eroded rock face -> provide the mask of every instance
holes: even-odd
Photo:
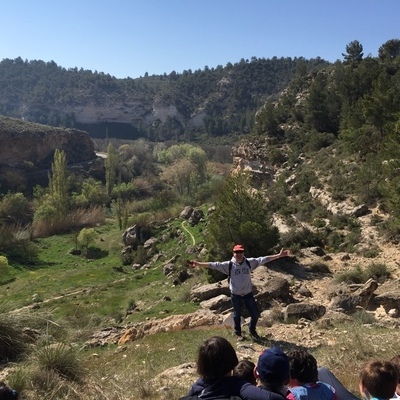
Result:
[[[73,164],[95,159],[94,145],[88,133],[83,131],[72,129],[64,129],[29,123],[16,119],[4,117],[0,117],[0,166],[17,167],[25,166],[28,161],[38,168],[49,168],[53,160],[54,153],[56,149],[65,151],[68,164]]]

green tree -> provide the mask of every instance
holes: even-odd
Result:
[[[114,215],[117,217],[119,228],[121,231],[123,228],[127,228],[128,222],[128,213],[127,202],[120,197],[117,198],[112,200],[111,203],[111,209]]]
[[[67,169],[66,154],[63,150],[56,149],[54,155],[54,160],[52,164],[52,168],[51,173],[49,176],[49,190],[51,201],[57,212],[60,217],[66,217],[68,210],[68,178]]]
[[[277,229],[271,225],[271,219],[266,206],[266,202],[260,193],[251,188],[250,179],[246,174],[240,174],[235,176],[231,176],[227,178],[215,202],[216,210],[210,215],[209,234],[210,249],[214,256],[227,257],[234,243],[242,243],[247,250],[247,253],[256,256],[266,255],[279,241],[279,233]]]
[[[263,135],[267,134],[269,136],[274,136],[278,133],[279,123],[277,111],[275,106],[273,102],[267,101],[259,113],[257,114],[256,123],[254,126],[255,133],[259,135]]]
[[[32,218],[33,213],[29,202],[22,193],[7,193],[3,198],[0,203],[0,220],[9,223],[15,223],[24,224],[30,222]]]
[[[391,39],[386,42],[379,48],[378,53],[379,58],[383,61],[393,60],[399,56],[400,54],[400,40],[398,39]]]
[[[108,197],[106,193],[104,185],[99,181],[91,177],[82,182],[81,190],[80,193],[74,193],[73,197],[74,205],[78,207],[87,207],[93,205],[102,205],[108,203]]]
[[[373,87],[370,93],[364,96],[363,103],[363,113],[366,122],[371,124],[379,131],[379,142],[376,144],[379,149],[385,135],[385,127],[388,123],[397,121],[397,113],[399,109],[399,98],[397,94],[397,88],[390,78],[386,73],[381,73],[374,82]]]
[[[114,186],[116,182],[117,166],[117,154],[114,147],[110,142],[107,148],[107,155],[105,163],[105,171],[106,187],[106,191],[108,196],[111,196],[112,191]]]
[[[170,185],[175,188],[179,195],[192,194],[192,183],[194,174],[196,170],[194,165],[189,159],[184,158],[177,161],[173,164],[164,169],[162,175],[162,179],[166,181]]]
[[[361,45],[359,41],[355,40],[351,42],[346,46],[346,53],[342,53],[345,62],[351,64],[358,64],[363,58],[363,46]]]
[[[83,228],[80,232],[77,239],[83,251],[86,256],[88,255],[89,247],[91,245],[95,242],[97,235],[96,231],[92,228]]]

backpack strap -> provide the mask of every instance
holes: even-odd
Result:
[[[229,263],[228,281],[228,285],[230,282],[231,272],[233,263],[232,262],[231,260]]]

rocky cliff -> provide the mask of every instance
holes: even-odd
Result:
[[[53,160],[54,153],[56,149],[63,150],[66,154],[68,165],[80,163],[96,159],[96,155],[94,151],[94,145],[88,133],[80,130],[56,128],[38,124],[26,122],[22,120],[0,116],[0,184],[3,191],[7,189],[20,189],[19,186],[26,186],[27,180],[32,180],[32,173],[36,173],[37,171],[49,169]],[[32,186],[35,182],[30,182]]]
[[[55,128],[37,124],[29,123],[16,119],[4,117],[0,117],[0,137],[1,141],[0,154],[0,165],[15,166],[19,166],[29,162],[33,163],[37,167],[45,168],[50,166],[56,149],[65,150],[68,164],[83,162],[95,158],[94,145],[88,133],[79,130]]]

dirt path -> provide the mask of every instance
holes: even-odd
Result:
[[[187,221],[183,221],[181,225],[184,230],[189,234],[192,240],[192,245],[194,246],[196,243],[195,239],[191,232],[187,229],[185,225],[187,224]]]

